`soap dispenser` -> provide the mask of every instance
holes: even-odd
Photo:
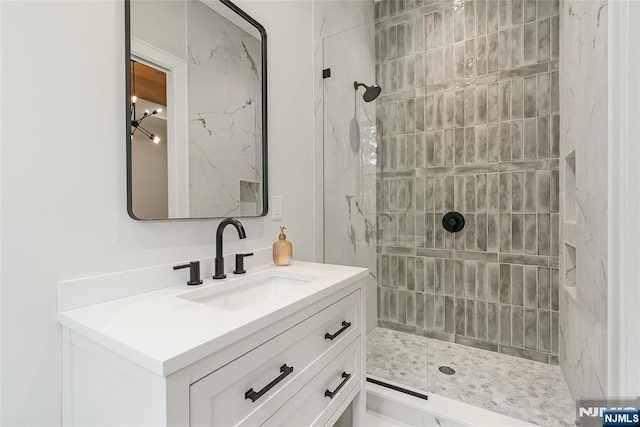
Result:
[[[291,264],[292,260],[292,246],[291,242],[287,241],[284,233],[285,227],[281,225],[280,229],[281,231],[279,236],[279,240],[273,244],[273,260],[275,265],[280,266],[286,266]]]

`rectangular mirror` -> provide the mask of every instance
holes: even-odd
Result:
[[[132,218],[142,220],[264,216],[267,212],[267,123],[266,80],[266,32],[262,26],[228,0],[126,0],[125,4],[127,99],[127,159],[128,213]]]

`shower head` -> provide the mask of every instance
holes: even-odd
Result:
[[[361,86],[365,88],[365,91],[363,95],[364,102],[370,102],[376,99],[380,95],[381,91],[381,87],[375,84],[371,86],[366,85],[366,84],[355,81],[354,84],[354,89],[357,90]]]

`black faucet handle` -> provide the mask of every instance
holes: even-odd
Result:
[[[198,285],[204,283],[200,278],[200,261],[192,261],[187,264],[175,266],[174,265],[173,270],[188,268],[190,269],[190,279],[187,283],[187,285]]]
[[[246,253],[244,254],[236,254],[235,257],[235,270],[232,272],[235,274],[243,274],[247,272],[244,268],[244,259],[245,257],[249,257],[255,255],[252,253]]]

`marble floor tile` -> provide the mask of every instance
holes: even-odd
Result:
[[[542,426],[575,425],[575,406],[559,367],[443,341],[435,340],[378,327],[367,337],[367,373],[371,375],[454,399]],[[445,364],[457,372],[453,375],[445,375],[437,369]]]

